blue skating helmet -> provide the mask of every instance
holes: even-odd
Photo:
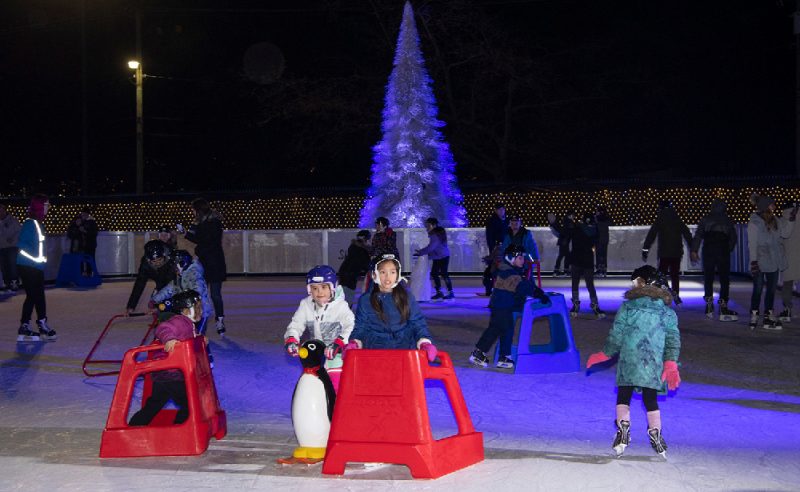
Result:
[[[331,267],[327,265],[317,265],[308,272],[307,277],[307,291],[310,296],[311,292],[311,284],[328,284],[330,287],[332,295],[336,288],[337,284],[337,276],[335,270]]]

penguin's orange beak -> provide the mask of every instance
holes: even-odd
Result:
[[[301,359],[304,359],[308,357],[308,349],[304,347],[302,347],[298,350],[298,354]]]

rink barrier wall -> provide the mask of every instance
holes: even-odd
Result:
[[[222,241],[229,274],[304,274],[315,264],[328,264],[338,269],[351,243],[359,229],[284,230],[225,230]],[[145,242],[156,237],[155,233],[141,232],[103,231],[99,233],[96,257],[97,270],[104,276],[136,275]],[[451,257],[449,266],[451,273],[481,273],[485,268],[482,258],[488,255],[484,228],[448,228],[447,233]],[[642,265],[641,248],[650,226],[615,226],[610,229],[608,272],[628,272]],[[404,271],[411,272],[413,252],[427,245],[428,237],[425,229],[395,229],[398,236],[397,242]],[[548,227],[533,227],[532,232],[539,248],[542,271],[548,274],[552,270],[558,250],[555,237]],[[69,251],[69,239],[64,235],[50,235],[45,242],[48,260],[44,277],[49,281],[56,279],[61,256]],[[749,267],[746,225],[737,225],[738,244],[731,256],[732,273],[748,273]],[[701,273],[701,265],[691,265],[686,245],[681,267],[684,272]],[[179,248],[194,252],[194,244],[179,236]],[[650,264],[656,264],[658,253],[655,243],[650,252]],[[693,233],[697,226],[688,226]]]

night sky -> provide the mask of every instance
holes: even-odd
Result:
[[[90,178],[87,194],[133,193],[135,170],[135,89],[127,61],[135,56],[135,10],[142,11],[145,135],[145,192],[248,191],[278,188],[366,188],[369,182],[372,146],[380,140],[381,111],[403,7],[401,0],[233,1],[4,0],[0,6],[0,159],[6,180],[0,181],[0,194],[81,193],[82,137],[82,92],[81,5],[85,2],[87,143]],[[551,180],[784,175],[795,175],[795,41],[792,31],[792,2],[774,1],[465,1],[413,1],[421,45],[462,185],[524,183]]]

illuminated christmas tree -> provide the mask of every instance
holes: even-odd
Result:
[[[455,162],[448,146],[439,130],[445,124],[437,118],[437,109],[429,77],[425,69],[412,7],[406,1],[393,66],[386,93],[382,127],[383,138],[373,149],[372,181],[360,219],[360,227],[371,227],[379,215],[389,218],[392,227],[422,227],[426,218],[435,216],[443,226],[463,227],[467,225],[461,195],[455,175]]]

